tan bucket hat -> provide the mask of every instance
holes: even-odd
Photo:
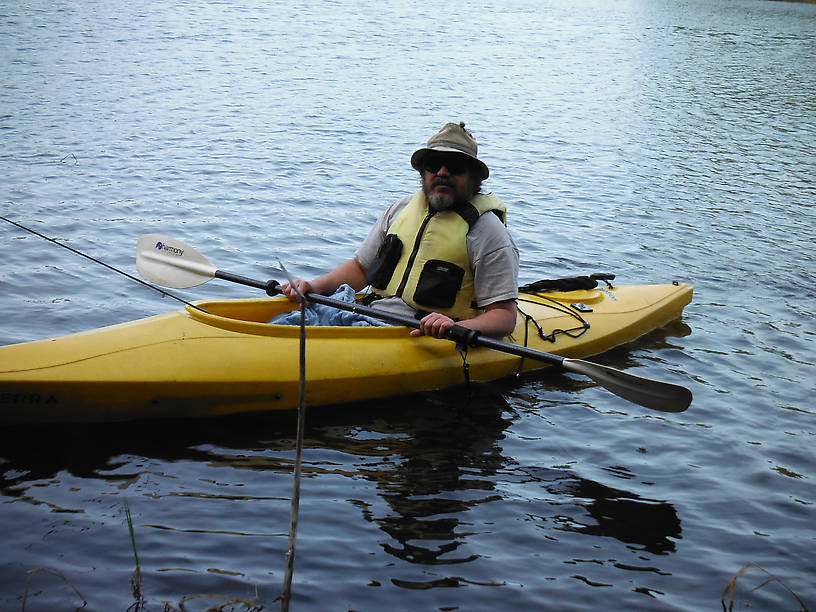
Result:
[[[414,152],[411,158],[411,166],[421,172],[423,158],[429,153],[434,152],[462,154],[472,159],[481,172],[483,180],[489,177],[489,170],[485,163],[477,158],[478,146],[472,134],[465,128],[465,122],[455,123],[451,122],[446,124],[433,136],[427,142],[427,146]]]

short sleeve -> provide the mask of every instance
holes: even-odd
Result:
[[[468,235],[468,250],[474,277],[474,293],[476,305],[481,308],[496,302],[518,299],[519,254],[518,249],[509,232],[497,215],[488,212],[483,214],[471,229]]]

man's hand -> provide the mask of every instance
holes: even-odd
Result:
[[[517,318],[517,309],[515,299],[491,304],[485,307],[485,312],[473,318],[459,321],[458,325],[495,337],[502,337],[512,332],[515,327]],[[447,333],[456,323],[452,318],[440,313],[431,313],[420,320],[420,328],[409,332],[414,336],[426,335],[441,338],[445,337]]]
[[[309,292],[324,295],[330,295],[344,283],[349,285],[357,292],[367,285],[366,271],[355,257],[345,262],[330,272],[311,281],[295,280],[295,284],[303,295]],[[301,302],[294,288],[288,282],[281,285],[281,290],[291,301]]]
[[[285,295],[292,301],[297,302],[301,301],[300,297],[294,287],[293,288],[288,281],[281,286],[281,292]],[[305,281],[297,278],[294,282],[298,290],[304,296],[308,293],[314,291],[312,284],[308,281]]]
[[[449,329],[455,325],[455,321],[451,318],[441,313],[432,313],[427,315],[420,320],[420,329],[411,330],[410,334],[413,336],[421,336],[426,335],[441,338],[445,337]]]

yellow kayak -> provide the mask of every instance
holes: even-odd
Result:
[[[144,319],[53,339],[0,347],[0,423],[98,422],[164,418],[196,418],[257,411],[296,409],[299,401],[299,327],[266,323],[272,318],[296,306],[280,297],[270,298],[195,302],[195,306]],[[426,337],[411,337],[404,326],[381,327],[307,327],[306,396],[307,405],[339,404],[411,392],[438,389],[464,383],[463,355],[469,365],[469,380],[490,381],[525,370],[547,367],[545,363],[480,346],[468,348],[464,356],[453,342]],[[692,297],[692,287],[682,283],[659,285],[621,286],[566,292],[521,293],[518,324],[506,341],[569,358],[586,358],[631,341],[678,318]]]

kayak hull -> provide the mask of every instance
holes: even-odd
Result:
[[[299,327],[267,324],[269,318],[292,309],[293,303],[280,298],[196,302],[196,306],[126,323],[52,339],[0,347],[0,423],[104,422],[166,418],[197,418],[258,411],[296,409],[299,401]],[[307,332],[306,371],[306,401],[308,405],[340,404],[394,395],[445,388],[465,382],[463,356],[451,341],[409,336],[406,327],[308,327]],[[587,358],[631,341],[680,317],[692,296],[692,287],[681,284],[626,286],[603,289],[521,295],[519,320],[510,342],[571,358]],[[544,368],[547,364],[481,347],[468,349],[469,378],[474,381],[491,381],[521,371]],[[547,335],[555,330],[580,328],[584,320],[589,326],[583,333],[556,334],[553,342],[539,336],[538,327]]]

